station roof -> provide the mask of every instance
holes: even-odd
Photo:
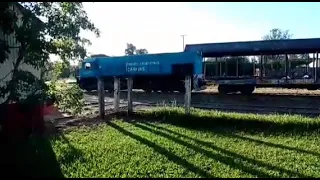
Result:
[[[278,40],[269,40],[253,41],[233,42],[217,43],[195,44],[187,44],[184,51],[197,51],[202,52],[202,57],[211,57],[234,56],[242,56],[259,55],[264,54],[262,55],[283,54],[287,53],[290,54],[294,54],[313,53],[320,52],[320,38],[314,38],[310,39],[300,39]]]

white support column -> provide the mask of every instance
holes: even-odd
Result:
[[[116,77],[114,77],[114,112],[119,112],[120,96],[120,78]]]
[[[315,68],[316,62],[316,56],[314,52],[313,55],[313,77],[315,82],[316,80],[316,66]]]
[[[192,80],[190,75],[189,75],[185,77],[185,103],[184,101],[185,105],[185,112],[186,114],[190,114],[191,98],[191,82]]]
[[[98,86],[98,90],[99,106],[99,110],[100,118],[103,119],[104,119],[105,113],[105,103],[104,99],[105,99],[104,87],[104,83],[103,79],[99,77],[98,80],[97,84]]]
[[[132,114],[133,110],[132,97],[133,81],[132,77],[129,77],[127,80],[128,94],[127,93],[128,108],[128,113],[129,115]]]
[[[260,77],[258,78],[262,79],[263,77],[263,55],[261,54],[260,58],[259,71],[260,74],[259,75]]]
[[[310,57],[308,52],[307,57],[306,70],[306,74],[309,75],[309,69]]]
[[[317,82],[318,78],[318,74],[319,64],[318,60],[319,62],[318,52],[316,52],[316,65],[315,78],[315,82]]]

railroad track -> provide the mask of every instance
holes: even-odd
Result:
[[[297,97],[305,98],[303,97],[310,98],[314,98],[312,97],[319,98],[320,100],[320,96],[319,94],[305,93],[296,93],[298,94],[293,93],[289,93],[269,92],[264,92],[254,93],[250,95],[244,95],[240,93],[230,94],[225,95],[223,94],[219,94],[218,92],[212,91],[204,90],[202,91],[192,92],[192,95],[207,95],[211,96],[230,97],[248,97],[252,98],[259,97],[277,97],[282,98],[280,97],[293,98],[299,98]],[[171,93],[165,92],[166,93],[158,92],[147,93],[141,90],[136,90],[132,92],[137,94],[154,95],[184,95],[184,93],[174,92],[169,92]],[[84,92],[85,94],[92,95],[98,95],[97,91],[94,91],[90,92]],[[112,95],[114,93],[106,91],[106,94],[108,94]],[[128,91],[124,90],[121,90],[121,93],[125,93]]]
[[[319,116],[320,112],[320,104],[318,104],[320,97],[300,96],[296,96],[270,95],[264,96],[260,94],[252,96],[245,96],[240,94],[222,95],[199,92],[194,92],[192,95],[192,99],[191,106],[196,108],[205,109],[209,109],[230,112],[250,113],[265,114],[275,113],[280,114],[297,114],[307,116]],[[133,97],[134,107],[143,107],[147,108],[166,105],[167,106],[183,106],[184,99],[184,95],[179,93],[148,93],[133,91]],[[106,104],[106,109],[112,109],[113,105],[113,93],[107,93],[105,102]],[[94,98],[90,102],[98,111],[98,99],[97,94],[91,93],[85,96]],[[124,91],[123,93],[120,93],[120,105],[125,108],[127,95]]]
[[[318,93],[311,93],[313,92],[305,93],[295,93],[277,92],[253,92],[253,94],[249,95],[244,95],[240,93],[239,93],[224,95],[222,96],[236,96],[259,97],[265,96],[286,97],[316,97],[320,98],[320,94]],[[193,93],[199,93],[215,95],[222,95],[217,92],[218,91],[203,90],[205,91],[195,92]]]
[[[210,103],[192,102],[191,105],[194,109],[195,108],[210,110],[215,110],[227,112],[247,113],[262,114],[282,114],[301,115],[311,117],[316,117],[320,115],[320,108],[299,107],[277,106],[254,105],[248,104],[230,104],[214,103]],[[178,102],[171,101],[173,102],[164,102],[144,101],[142,102],[133,102],[134,108],[143,109],[154,107],[168,106],[175,107],[183,107],[185,104]],[[106,102],[105,106],[108,107],[106,111],[112,111],[112,102]],[[126,101],[122,101],[120,104],[120,109],[127,109]],[[93,105],[98,109],[98,102],[94,102],[90,103],[87,103],[88,106]]]
[[[277,96],[254,96],[232,95],[219,95],[203,93],[192,93],[192,103],[198,103],[196,102],[206,103],[210,103],[233,104],[240,104],[274,106],[280,106],[285,107],[295,105],[294,107],[319,107],[320,109],[320,104],[318,104],[320,97],[299,97]],[[184,94],[174,93],[163,93],[159,94],[155,93],[150,93],[134,92],[132,96],[134,102],[151,102],[149,101],[155,102],[165,101],[167,102],[176,101],[181,103],[184,102]],[[96,98],[93,100],[98,102],[98,98],[96,94],[87,95],[84,96]],[[106,99],[113,99],[113,93],[106,93]],[[127,97],[126,93],[120,93],[120,99],[126,99]]]

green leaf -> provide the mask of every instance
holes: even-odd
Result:
[[[32,86],[33,89],[30,95],[38,98],[42,95],[35,96],[34,92],[45,94],[46,88],[42,79],[37,78],[31,73],[20,69],[21,65],[25,64],[29,65],[38,70],[47,70],[49,62],[49,54],[58,55],[65,65],[70,64],[69,60],[80,60],[87,56],[85,46],[92,43],[87,39],[80,37],[80,30],[92,31],[96,36],[100,37],[100,32],[90,20],[84,10],[81,2],[2,2],[0,6],[0,27],[6,35],[14,33],[18,50],[18,59],[13,59],[14,65],[12,72],[12,79],[7,85],[0,88],[0,96],[3,97],[7,94],[10,94],[5,104],[12,100],[16,100],[31,99],[22,95],[20,91],[30,91]],[[0,41],[0,63],[4,63],[8,58],[8,53],[10,53],[10,48],[6,41]],[[58,79],[61,68],[58,67],[56,77]],[[21,12],[22,16],[20,14],[15,12]],[[20,21],[17,21],[19,15]],[[43,20],[42,22],[39,17]]]

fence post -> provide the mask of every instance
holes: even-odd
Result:
[[[190,114],[191,98],[191,77],[192,76],[188,75],[185,78],[185,103],[184,101],[185,108],[185,112],[186,114]]]
[[[102,78],[100,77],[99,76],[97,84],[98,86],[98,90],[99,106],[99,110],[100,118],[103,119],[104,119],[105,113],[105,100],[104,102],[105,98],[104,87],[104,82]]]
[[[120,78],[118,77],[114,77],[114,112],[119,112],[120,96]]]
[[[129,77],[127,80],[127,84],[128,92],[127,96],[128,106],[128,113],[129,115],[132,114],[133,110],[132,97],[133,80],[132,77]]]

